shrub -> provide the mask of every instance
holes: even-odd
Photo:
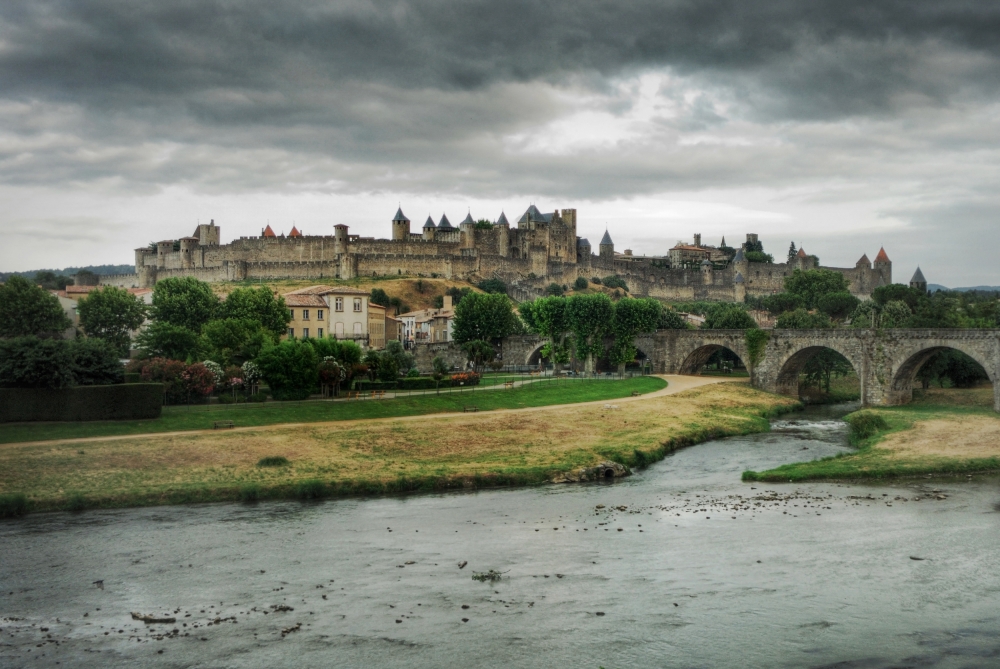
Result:
[[[558,284],[553,282],[548,285],[546,289],[546,294],[553,296],[561,296],[564,291],[562,286]]]
[[[463,372],[451,376],[451,386],[474,386],[479,384],[480,380],[480,375],[474,372]]]
[[[298,400],[307,398],[318,384],[318,356],[312,346],[299,340],[284,340],[280,344],[265,349],[255,361],[274,398],[280,400]]]
[[[0,422],[27,421],[61,421],[122,420],[156,418],[161,415],[164,395],[162,383],[148,384],[124,384],[101,386],[81,386],[57,389],[42,388],[20,389],[0,389]]]
[[[267,456],[260,459],[257,464],[258,467],[269,467],[286,466],[290,464],[290,461],[284,456]]]
[[[319,480],[312,479],[299,482],[295,488],[296,497],[303,500],[313,500],[323,498],[326,494],[327,490],[325,484]]]
[[[626,281],[621,277],[617,275],[611,275],[606,277],[605,277],[599,282],[610,288],[619,288],[628,293],[628,287]]]
[[[196,363],[191,365],[182,373],[181,378],[185,389],[189,397],[202,398],[206,397],[211,394],[215,387],[216,377],[214,373],[202,363]]]
[[[851,438],[855,440],[861,440],[866,439],[882,431],[889,429],[889,425],[879,413],[865,411],[851,414],[844,418],[849,425]]]
[[[16,388],[60,388],[73,384],[73,360],[66,341],[61,340],[43,339],[33,336],[26,336],[0,341],[0,386]]]
[[[507,287],[505,283],[501,280],[496,278],[491,278],[480,281],[477,285],[478,288],[484,292],[489,293],[506,293]]]
[[[587,280],[583,277],[578,277],[574,282],[573,286],[575,290],[583,290],[587,288],[588,284]]]
[[[261,493],[261,489],[259,485],[254,483],[250,483],[241,486],[238,493],[238,497],[240,501],[248,503],[256,502],[260,499]]]
[[[601,285],[602,281],[600,277],[592,277],[590,281],[593,283],[597,285]]]
[[[143,381],[140,373],[136,372],[129,372],[124,374],[124,383],[129,384],[139,383]]]
[[[264,392],[258,392],[246,396],[245,401],[250,402],[260,403],[265,402],[267,398],[267,394]]]
[[[141,370],[141,376],[144,382],[155,382],[164,384],[164,391],[166,403],[170,404],[183,403],[186,399],[186,391],[182,377],[187,367],[183,362],[162,358],[154,358],[144,363]]]
[[[418,378],[420,377],[420,373],[416,368],[412,368],[407,372],[406,377],[409,378]]]
[[[0,494],[0,518],[13,517],[24,515],[27,511],[28,505],[27,497],[22,493],[9,493],[7,494]]]
[[[67,494],[66,509],[72,512],[79,512],[85,510],[87,507],[87,500],[81,493],[77,492]]]
[[[18,337],[30,335],[57,334],[73,325],[62,309],[57,298],[40,287],[17,275],[8,278],[5,283],[0,284],[0,337]]]
[[[72,370],[76,385],[107,385],[121,383],[124,378],[124,369],[115,346],[106,341],[95,338],[87,338],[73,341],[69,343],[69,350],[73,360]]]
[[[217,397],[219,404],[231,404],[239,402],[236,396],[230,394],[222,393]]]
[[[418,377],[414,378],[405,378],[400,380],[399,384],[399,388],[407,390],[436,389],[439,385],[439,381],[428,377]]]

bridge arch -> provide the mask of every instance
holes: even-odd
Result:
[[[957,351],[969,357],[981,367],[994,388],[995,408],[1000,411],[1000,379],[997,375],[997,371],[981,353],[972,347],[964,345],[962,341],[939,341],[937,342],[927,342],[924,346],[905,352],[892,377],[888,392],[888,400],[894,404],[903,404],[912,401],[913,384],[920,369],[935,355],[944,351]]]
[[[840,345],[836,340],[829,340],[822,343],[808,343],[795,350],[787,351],[777,367],[778,371],[775,383],[775,390],[780,394],[795,397],[800,397],[800,377],[808,362],[824,351],[831,351],[840,355],[850,364],[859,379],[863,378],[863,362],[859,355],[848,348]],[[862,387],[862,398],[865,391]]]
[[[746,366],[746,362],[742,354],[733,347],[722,343],[704,343],[687,353],[680,365],[678,371],[679,374],[691,375],[699,375],[702,369],[717,352],[725,350],[733,354]]]

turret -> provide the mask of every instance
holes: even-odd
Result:
[[[167,254],[172,253],[174,244],[173,240],[165,240],[157,243],[157,268],[166,268],[166,258]]]
[[[200,246],[218,246],[220,242],[220,228],[214,224],[214,219],[212,219],[209,224],[199,224],[193,236],[198,238],[198,242]]]
[[[589,263],[592,252],[592,248],[588,239],[584,238],[578,238],[577,243],[577,260],[581,263]]]
[[[434,241],[435,237],[436,227],[431,217],[429,215],[427,219],[423,226],[422,233],[423,240],[428,241]]]
[[[909,287],[923,292],[927,292],[927,282],[921,270],[918,266],[909,283]]]
[[[873,264],[876,271],[878,271],[885,285],[888,285],[892,283],[892,263],[882,246]]]
[[[495,227],[498,231],[498,246],[500,255],[504,257],[509,257],[510,253],[509,232],[510,234],[510,224],[503,211],[495,223]]]
[[[475,245],[475,231],[476,223],[471,217],[471,212],[469,212],[465,218],[460,224],[461,238],[463,248],[473,248]]]
[[[189,269],[194,267],[194,255],[200,242],[199,238],[193,236],[179,239],[181,260],[182,267]]]
[[[392,220],[392,241],[405,241],[409,240],[410,230],[410,220],[403,213],[400,206]]]
[[[348,226],[344,224],[338,224],[334,226],[334,252],[337,254],[346,254],[348,251]]]
[[[602,259],[606,259],[610,261],[614,260],[614,245],[607,229],[599,245],[599,254]]]
[[[711,261],[706,258],[700,262],[700,268],[703,284],[712,284],[712,274],[713,266]]]

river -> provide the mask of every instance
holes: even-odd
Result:
[[[771,433],[713,441],[683,450],[627,479],[615,483],[307,503],[230,504],[39,515],[0,523],[0,659],[1,667],[607,667],[1000,667],[1000,497],[995,479],[924,479],[879,485],[741,483],[740,472],[846,451],[843,407],[820,407],[774,422]],[[175,616],[175,623],[148,625],[131,619],[130,612]],[[471,576],[493,569],[502,573],[498,582],[477,582]]]

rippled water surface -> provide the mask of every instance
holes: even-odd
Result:
[[[302,504],[221,505],[42,515],[0,524],[0,667],[188,667],[969,667],[1000,666],[1000,497],[996,479],[924,479],[888,485],[743,484],[740,472],[845,451],[844,425],[828,407],[775,422],[772,433],[717,441],[683,450],[629,479],[618,483]],[[130,611],[176,617],[176,623],[148,625],[131,620]],[[473,572],[502,571],[497,583],[473,581]]]

